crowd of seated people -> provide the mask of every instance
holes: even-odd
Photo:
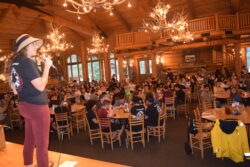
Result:
[[[162,79],[151,77],[148,78],[143,82],[136,84],[132,81],[127,80],[123,82],[118,82],[114,76],[109,82],[101,81],[94,81],[90,82],[86,81],[70,84],[64,84],[60,90],[56,87],[48,89],[49,107],[57,106],[63,102],[70,104],[78,103],[86,105],[88,119],[91,123],[92,128],[96,128],[98,123],[96,117],[112,117],[114,114],[111,109],[116,106],[122,106],[126,104],[131,105],[131,113],[139,118],[139,115],[143,115],[138,111],[142,111],[145,118],[145,125],[156,125],[160,106],[164,105],[165,99],[167,97],[175,97],[175,105],[181,105],[186,103],[185,99],[186,97],[186,90],[189,89],[191,93],[196,94],[202,100],[210,101],[214,100],[214,95],[227,93],[234,101],[245,104],[246,106],[250,105],[250,97],[242,97],[242,93],[250,92],[250,77],[245,67],[243,67],[241,74],[237,76],[234,72],[230,73],[227,69],[217,70],[213,73],[209,73],[205,68],[201,68],[197,73],[190,75],[181,74],[179,75],[174,75],[169,68]],[[223,106],[226,102],[226,99],[222,98],[216,98],[217,103],[217,107]],[[124,128],[121,123],[113,122],[118,124],[117,128]],[[1,97],[0,103],[4,105],[4,99]]]

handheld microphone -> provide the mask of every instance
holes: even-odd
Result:
[[[47,58],[43,55],[42,58],[43,61],[45,62]],[[52,63],[52,66],[50,67],[52,67],[57,70],[57,69]]]

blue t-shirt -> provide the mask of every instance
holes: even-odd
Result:
[[[16,58],[12,64],[11,69],[12,83],[14,83],[14,84],[19,96],[19,101],[23,101],[32,104],[40,105],[44,105],[48,104],[48,99],[45,90],[41,92],[32,85],[31,81],[39,77],[41,77],[42,73],[37,67],[34,61],[31,59],[25,56],[20,56]]]

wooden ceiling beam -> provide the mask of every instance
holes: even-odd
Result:
[[[10,8],[5,8],[1,10],[0,15],[0,24],[2,24],[6,18],[6,17],[10,11],[12,9]]]
[[[126,20],[117,9],[117,8],[114,7],[113,12],[114,14],[125,28],[126,28],[126,29],[129,33],[131,31],[131,27],[127,21]]]
[[[82,33],[83,34],[88,35],[86,36],[91,36],[93,34],[94,30],[91,28],[84,26],[78,24],[63,18],[62,17],[49,15],[42,12],[25,7],[20,7],[21,11],[24,12],[31,13],[35,15],[41,15],[41,19],[43,19],[50,22],[54,22],[61,25],[69,28]],[[0,6],[5,5],[6,7],[6,3],[0,2]],[[10,6],[16,7],[16,5],[12,4],[13,5],[9,4],[7,5]]]
[[[186,2],[188,6],[190,17],[190,19],[194,19],[198,16],[197,15],[196,12],[197,14],[196,9],[194,3],[194,1],[192,0],[186,0]]]
[[[23,35],[25,33],[29,33],[35,26],[37,24],[41,17],[39,14],[30,25],[29,25],[25,31],[23,31]]]
[[[95,29],[95,31],[96,31],[102,35],[103,37],[107,38],[108,36],[105,32],[104,30],[103,32],[103,30],[90,16],[90,14],[85,14],[84,16],[90,23],[90,24],[94,25]]]
[[[230,3],[230,8],[231,14],[234,14],[238,12],[240,7],[240,4],[244,2],[241,2],[241,0],[231,0]]]
[[[147,0],[140,0],[141,3],[138,2],[138,5],[139,3],[142,7],[143,8],[144,8],[147,14],[149,12],[152,11],[153,6],[154,7],[152,3],[151,4],[151,0],[150,2]]]

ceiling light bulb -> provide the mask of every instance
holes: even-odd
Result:
[[[128,6],[129,8],[133,6],[132,5],[129,1]]]
[[[67,7],[67,3],[65,1],[63,4],[63,7]]]
[[[76,18],[79,20],[82,18],[79,16]]]
[[[113,16],[113,12],[111,10],[110,15],[111,16]]]

